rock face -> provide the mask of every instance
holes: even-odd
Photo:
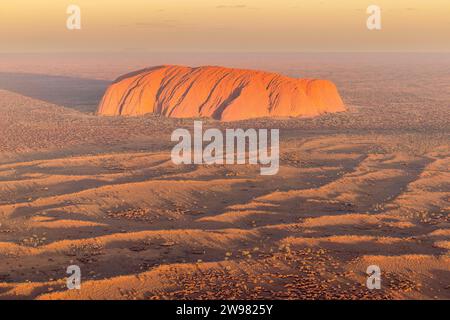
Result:
[[[262,117],[285,117],[314,116],[328,112],[338,112],[346,110],[341,98],[334,84],[326,80],[299,79],[291,78],[277,74],[250,70],[232,69],[220,67],[203,67],[193,68],[181,66],[159,66],[125,75],[116,80],[108,89],[103,98],[98,109],[98,115],[124,115],[131,116],[155,113],[170,117],[184,118],[197,117],[208,117],[225,121],[231,121]]]

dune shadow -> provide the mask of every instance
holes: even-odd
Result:
[[[95,112],[96,109],[104,93],[110,82],[105,80],[99,80],[61,76],[21,73],[10,73],[0,72],[0,89],[8,90],[26,96],[76,110],[82,112]]]

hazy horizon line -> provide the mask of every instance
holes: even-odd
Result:
[[[387,50],[379,51],[365,51],[361,50],[351,51],[323,51],[319,50],[291,51],[188,51],[190,50],[182,51],[133,51],[119,50],[115,51],[105,50],[100,50],[98,51],[10,51],[0,51],[0,54],[4,55],[25,54],[125,54],[123,53],[130,54],[450,54],[450,50],[446,51],[416,51],[418,50],[410,51],[385,51]]]

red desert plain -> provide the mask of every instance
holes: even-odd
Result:
[[[181,54],[159,54],[1,55],[0,62],[0,299],[450,299],[450,54]],[[176,164],[171,161],[172,132],[181,127],[192,131],[194,120],[202,119],[204,128],[280,129],[279,170],[276,175],[261,175],[257,164]],[[81,267],[81,290],[69,290],[66,284],[68,265]],[[378,266],[381,271],[381,289],[367,289],[367,267]]]

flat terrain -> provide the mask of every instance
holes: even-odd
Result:
[[[280,128],[280,172],[274,176],[259,176],[259,166],[243,165],[230,166],[174,165],[170,159],[172,130],[181,127],[192,128],[192,119],[168,119],[151,115],[137,118],[99,117],[94,115],[95,107],[109,81],[123,73],[145,66],[163,63],[163,57],[130,61],[105,59],[95,64],[95,59],[30,60],[8,57],[0,61],[0,299],[257,299],[264,298],[287,299],[450,299],[450,57],[414,55],[346,56],[288,56],[277,60],[272,57],[244,58],[203,57],[206,63],[267,69],[293,76],[327,78],[336,82],[349,112],[306,119],[261,119],[231,123],[205,120],[205,127]],[[79,264],[82,272],[82,289],[69,291],[66,287],[66,267]],[[366,267],[379,265],[382,272],[382,289],[371,291],[366,288]],[[198,64],[197,58],[170,58],[169,63]]]

